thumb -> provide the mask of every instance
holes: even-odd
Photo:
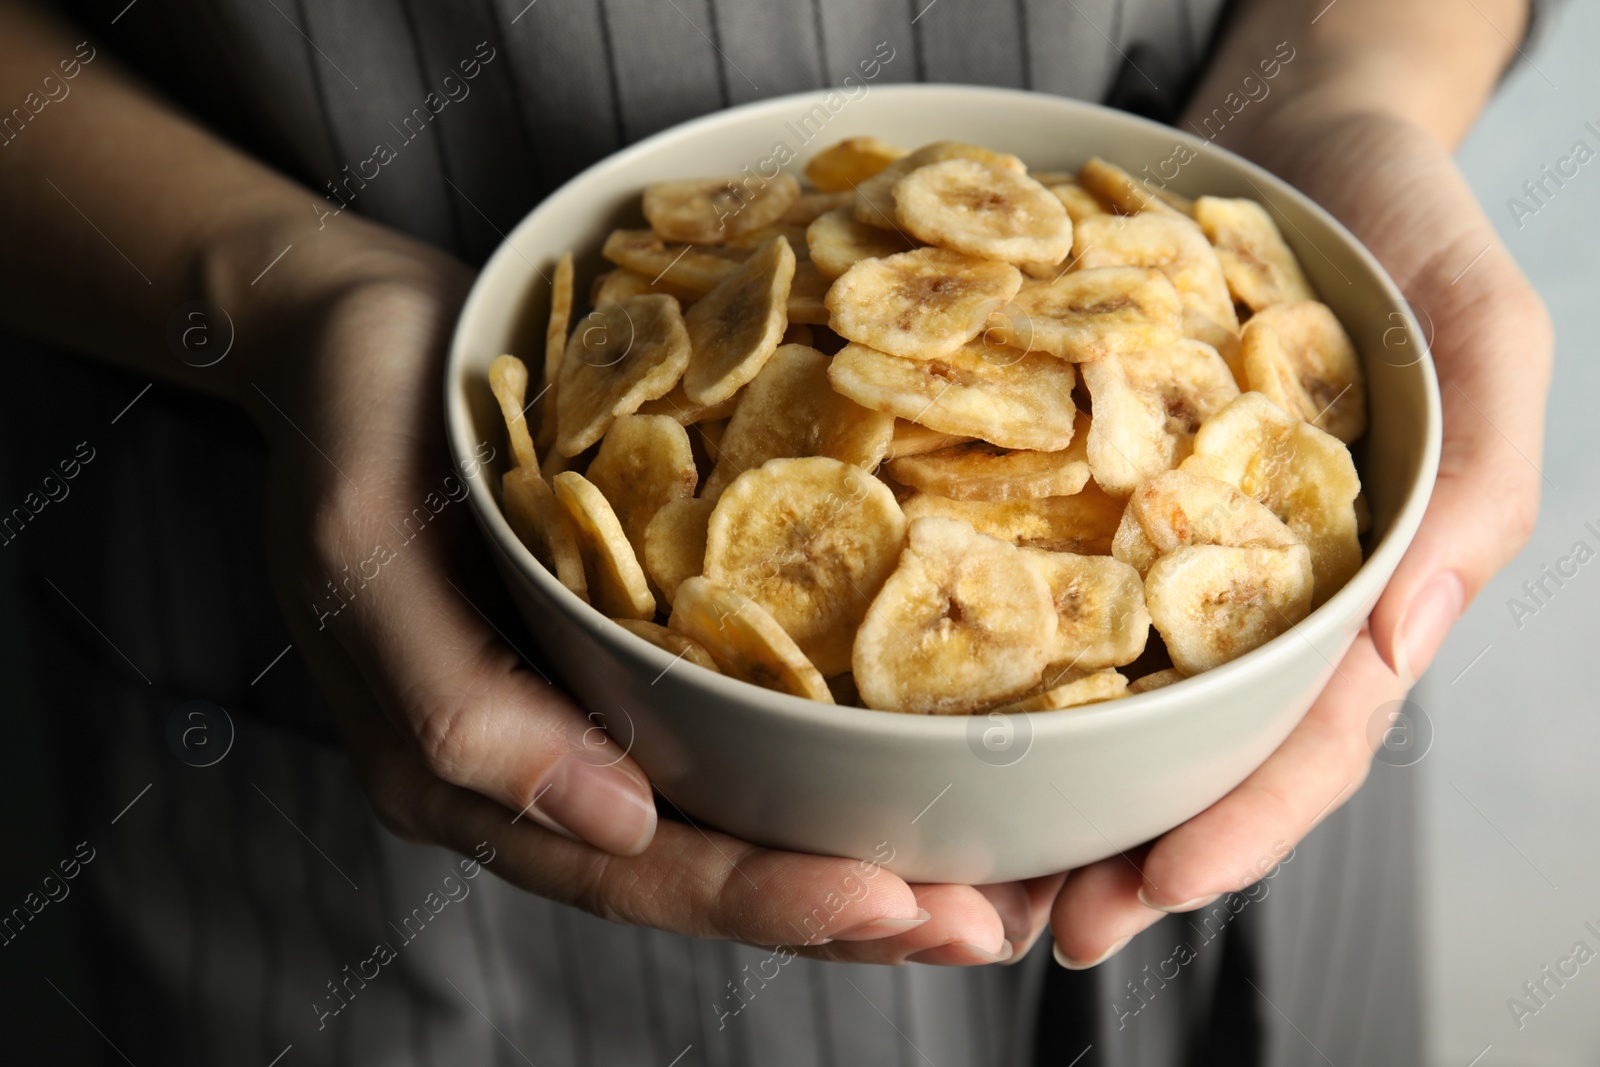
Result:
[[[1542,488],[1550,484],[1540,468],[1545,398],[1551,371],[1552,330],[1547,312],[1502,245],[1495,240],[1475,268],[1451,283],[1439,280],[1448,270],[1413,281],[1414,303],[1437,326],[1432,351],[1439,372],[1443,415],[1443,440],[1437,484],[1417,534],[1371,617],[1371,632],[1378,651],[1387,664],[1409,684],[1425,671],[1456,619],[1490,578],[1516,555],[1532,533]]]

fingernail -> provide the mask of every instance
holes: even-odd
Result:
[[[832,935],[832,939],[843,941],[859,941],[870,940],[897,935],[920,926],[931,918],[930,912],[920,909],[915,917],[905,919],[886,917],[871,920]]]
[[[1222,894],[1213,894],[1194,898],[1178,904],[1162,904],[1151,901],[1147,896],[1142,886],[1137,894],[1141,903],[1148,908],[1169,913],[1181,913],[1200,909],[1216,901]]]
[[[1090,969],[1100,964],[1121,950],[1131,940],[1132,934],[1114,943],[1098,957],[1088,961],[1076,961],[1071,959],[1064,954],[1058,944],[1053,944],[1053,954],[1057,963],[1065,969],[1076,971]]]
[[[1003,963],[1012,958],[1014,949],[1010,941],[1004,941],[999,954],[990,952],[976,945],[964,942],[954,942],[936,946],[914,953],[907,957],[907,961],[934,965],[965,966]]]
[[[654,834],[657,818],[652,797],[629,776],[611,767],[594,765],[574,755],[562,758],[536,793],[536,800],[527,810],[527,815],[545,827],[581,840],[615,855],[630,856],[644,851]]]
[[[1460,616],[1465,600],[1463,583],[1454,572],[1444,572],[1430,579],[1410,601],[1399,624],[1396,654],[1398,673],[1407,684],[1413,684],[1430,663],[1451,627]]]

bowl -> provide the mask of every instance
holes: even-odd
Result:
[[[1441,422],[1437,383],[1423,333],[1394,282],[1350,233],[1314,203],[1268,172],[1189,134],[1117,111],[1043,94],[968,86],[877,86],[851,100],[821,92],[785,96],[708,115],[654,135],[595,164],[548,197],[516,227],[480,273],[454,333],[445,382],[448,434],[456,462],[470,462],[481,442],[501,443],[504,435],[486,381],[488,362],[506,351],[540,362],[551,267],[565,248],[578,256],[579,293],[601,265],[597,249],[615,225],[640,225],[638,194],[652,181],[753,171],[776,158],[796,175],[811,154],[848,135],[874,135],[909,146],[950,138],[1016,154],[1034,168],[1072,169],[1097,154],[1138,175],[1156,175],[1178,193],[1252,197],[1266,202],[1313,284],[1346,326],[1362,356],[1368,381],[1370,429],[1356,451],[1372,518],[1365,564],[1347,585],[1293,629],[1230,663],[1164,689],[1076,709],[1004,716],[931,717],[827,705],[767,690],[685,663],[614,624],[559,584],[517,539],[498,510],[496,478],[472,478],[469,501],[499,570],[547,663],[646,771],[667,804],[695,823],[773,848],[875,860],[909,881],[981,884],[1060,872],[1125,851],[1180,824],[1224,796],[1262,763],[1301,719],[1363,624],[1419,524],[1436,476]]]

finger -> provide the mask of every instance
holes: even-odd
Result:
[[[1081,970],[1096,966],[1122,949],[1133,936],[1165,916],[1164,912],[1145,906],[1138,895],[1143,881],[1140,865],[1144,861],[1145,849],[1139,849],[1125,855],[1114,856],[1071,872],[1056,898],[1051,913],[1051,927],[1054,937],[1054,952],[1057,962],[1068,969]]]
[[[423,524],[404,501],[414,499],[424,517],[448,493],[459,494],[464,486],[443,468],[436,485],[408,477],[396,488],[336,493],[319,518],[320,530],[289,575],[278,573],[280,598],[303,647],[333,641],[346,651],[389,719],[435,775],[452,784],[471,789],[551,829],[580,838],[608,851],[630,855],[645,847],[656,825],[655,809],[645,774],[613,745],[603,745],[604,732],[547,679],[524,664],[463,586],[451,580],[448,538],[463,515],[445,512]],[[293,543],[293,508],[279,509],[280,537]],[[292,488],[278,487],[279,499],[292,494]],[[280,467],[274,478],[293,476]]]
[[[1244,888],[1270,872],[1313,827],[1352,795],[1365,779],[1373,753],[1368,728],[1377,709],[1404,696],[1407,686],[1380,659],[1367,633],[1363,632],[1343,659],[1334,676],[1305,717],[1266,762],[1225,797],[1154,844],[1144,863],[1143,900],[1168,911],[1193,910],[1220,894]]]
[[[1052,903],[1066,877],[1065,872],[1024,881],[985,885],[975,887],[993,906],[1002,923],[1006,939],[1011,947],[1011,956],[1005,961],[1009,966],[1019,962],[1031,948],[1047,924]]]
[[[1545,478],[1540,469],[1544,406],[1550,371],[1551,330],[1547,313],[1502,246],[1494,240],[1480,261],[1454,285],[1430,276],[1413,282],[1413,298],[1437,327],[1433,348],[1440,376],[1444,431],[1438,479],[1423,522],[1370,620],[1375,641],[1385,661],[1402,677],[1413,681],[1429,664],[1451,626],[1485,583],[1519,551],[1532,531]],[[1457,256],[1444,256],[1441,275],[1481,250],[1483,242]]]

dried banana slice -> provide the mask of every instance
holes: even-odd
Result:
[[[970,441],[969,437],[947,434],[897,416],[894,421],[894,429],[885,459],[892,459],[929,453]]]
[[[1310,554],[1302,544],[1283,548],[1240,548],[1212,545],[1196,545],[1179,549],[1156,560],[1145,579],[1145,592],[1151,618],[1177,669],[1190,677],[1236,658],[1285,632],[1306,616],[1310,609],[1313,583]]]
[[[594,307],[617,302],[628,297],[658,293],[663,293],[679,299],[682,304],[692,303],[701,293],[662,281],[653,284],[649,277],[624,267],[617,267],[597,275],[590,289],[589,303]]]
[[[714,505],[712,501],[698,498],[679,498],[665,503],[655,514],[645,531],[642,558],[646,570],[669,604],[674,600],[678,587],[683,580],[703,574],[709,520]]]
[[[776,621],[755,602],[731,590],[722,588],[702,577],[690,577],[679,586],[668,626],[704,647],[723,673],[761,687],[826,703],[834,702],[825,680]]]
[[[556,400],[555,396],[557,381],[570,329],[574,298],[574,272],[572,252],[568,250],[558,260],[552,280],[551,309],[546,328],[544,358],[540,386],[543,398],[538,429],[538,451],[548,453],[554,444],[557,426]]]
[[[1215,248],[1233,300],[1257,312],[1274,304],[1314,300],[1316,295],[1295,257],[1265,208],[1255,200],[1202,196],[1194,202],[1194,216],[1205,235]]]
[[[901,503],[908,520],[929,516],[948,517],[966,522],[984,534],[1022,546],[1089,555],[1109,555],[1123,509],[1123,503],[1100,490],[1091,481],[1081,492],[1068,496],[995,502],[951,500],[925,493],[918,493]]]
[[[820,216],[831,211],[841,209],[849,210],[854,202],[854,191],[847,187],[844,191],[802,193],[781,219],[783,223],[803,227],[807,227]]]
[[[1125,665],[1137,659],[1144,651],[1150,625],[1141,578],[1132,567],[1112,557],[1022,548],[1024,557],[1049,584],[1058,625],[1051,660],[1084,671]]]
[[[564,456],[573,457],[601,439],[616,417],[633,413],[644,401],[665,396],[690,364],[690,338],[676,300],[663,294],[628,298],[592,311],[579,322],[568,343],[556,385],[557,451]]]
[[[658,509],[670,500],[694,496],[699,478],[687,431],[673,418],[661,415],[630,415],[618,419],[607,433],[585,475],[611,505],[638,559],[644,558],[646,528]]]
[[[1166,273],[1183,298],[1184,306],[1203,314],[1220,326],[1237,332],[1239,323],[1217,254],[1194,221],[1172,212],[1147,211],[1136,215],[1109,215],[1093,217],[1075,226],[1073,254],[1080,269],[1116,266],[1156,268]]]
[[[1282,411],[1259,393],[1245,393],[1207,420],[1194,442],[1194,454],[1184,462],[1182,470],[1221,479],[1264,504],[1309,548],[1316,581],[1314,606],[1319,606],[1342,587],[1363,563],[1354,504],[1361,483],[1348,449],[1338,439]]]
[[[643,211],[653,232],[666,241],[703,245],[724,243],[777,222],[800,195],[799,183],[790,175],[781,172],[771,180],[751,176],[696,179],[661,182],[648,186],[643,194]]]
[[[871,226],[856,220],[848,207],[823,213],[807,227],[805,238],[811,260],[823,276],[830,279],[838,278],[856,263],[864,259],[885,257],[914,249],[915,243],[899,232]]]
[[[900,228],[921,241],[973,255],[1015,263],[1028,262],[1060,263],[1072,248],[1072,224],[1060,199],[1027,175],[972,159],[952,159],[915,169],[892,188]]]
[[[738,261],[685,245],[667,245],[650,230],[616,230],[609,235],[602,248],[602,254],[606,259],[647,278],[653,291],[690,293],[696,296],[704,295],[739,267]]]
[[[513,531],[534,556],[567,588],[581,599],[588,600],[588,589],[578,540],[570,521],[550,487],[534,468],[520,467],[506,472],[502,478],[502,497],[505,516]]]
[[[774,237],[783,237],[789,244],[799,263],[809,259],[809,251],[806,246],[806,235],[807,227],[779,222],[750,232],[723,245],[715,246],[715,251],[721,252],[725,250],[731,255],[737,255],[741,260],[748,258]]]
[[[1275,304],[1251,316],[1242,333],[1242,362],[1250,391],[1259,392],[1286,411],[1348,443],[1360,438],[1366,430],[1366,402],[1363,371],[1354,345],[1331,309],[1314,301]]]
[[[795,258],[785,238],[774,238],[688,311],[684,318],[692,354],[683,377],[684,393],[692,400],[709,406],[727,399],[756,374],[775,350],[787,325],[787,301],[795,269]]]
[[[1150,691],[1168,686],[1184,680],[1185,675],[1175,668],[1167,668],[1138,678],[1128,684],[1127,691],[1131,695]]]
[[[1129,215],[1141,212],[1174,215],[1180,213],[1151,186],[1136,179],[1123,169],[1098,157],[1092,157],[1081,169],[1077,177],[1078,184],[1100,200],[1113,206],[1121,213]]]
[[[848,345],[833,357],[827,373],[834,390],[867,408],[887,412],[948,434],[980,438],[1005,448],[1058,451],[1070,445],[1074,430],[1073,365],[1042,354],[1025,354],[973,342],[939,359],[905,359],[858,344]]]
[[[622,618],[611,620],[637,636],[685,661],[715,672],[721,673],[707,651],[697,642],[675,631],[651,621]]]
[[[1060,673],[1064,680],[1048,688],[992,710],[1002,714],[1016,714],[1058,710],[1118,699],[1129,694],[1128,680],[1116,670],[1074,671]],[[1048,667],[1045,672],[1046,678],[1051,674]]]
[[[1055,639],[1056,615],[1045,580],[1013,546],[978,533],[969,524],[942,518],[923,518],[910,523],[907,545],[894,571],[882,587],[855,636],[852,660],[856,683],[864,701],[870,708],[914,713],[965,714],[1028,691],[1039,681]]]
[[[977,160],[1020,174],[1026,174],[1026,167],[1018,157],[951,140],[931,143],[895,160],[872,177],[855,185],[854,214],[859,221],[889,229],[896,228],[897,222],[893,189],[899,181],[920,167],[960,158]]]
[[[796,324],[821,326],[827,324],[830,315],[824,301],[832,281],[820,272],[813,262],[797,262],[786,303],[788,320],[791,328]]]
[[[710,519],[705,557],[705,578],[755,601],[770,614],[825,676],[850,670],[852,637],[883,582],[894,569],[905,541],[905,519],[890,489],[857,467],[827,457],[774,459],[737,477],[720,497]]]
[[[1061,200],[1074,225],[1088,218],[1109,213],[1101,201],[1075,181],[1069,179],[1061,182],[1045,182],[1053,194]]]
[[[516,466],[536,471],[540,463],[525,419],[526,395],[529,378],[528,369],[521,359],[511,355],[502,355],[492,360],[488,373],[490,387],[499,405],[506,424],[511,453]]]
[[[1137,486],[1130,498],[1113,541],[1112,554],[1144,575],[1158,557],[1189,545],[1210,544],[1237,547],[1287,548],[1301,540],[1263,504],[1226,482],[1185,469],[1166,471]]]
[[[583,558],[591,601],[603,614],[615,618],[652,619],[656,610],[656,603],[633,549],[613,509],[598,489],[579,473],[569,471],[555,475],[553,486],[556,498],[572,522]]]
[[[994,313],[988,337],[1016,348],[1047,353],[1075,362],[1088,362],[1119,353],[1164,348],[1183,337],[1183,305],[1179,292],[1160,270],[1135,267],[1106,267],[1064,273],[1050,282],[1026,281],[1014,299]]]
[[[826,297],[830,328],[843,337],[893,355],[921,359],[933,359],[953,352],[983,331],[992,313],[1018,294],[1023,275],[1012,265],[936,248],[922,248],[881,258],[859,260],[834,282]]]
[[[781,345],[760,372],[740,394],[743,398],[720,443],[717,463],[703,489],[703,495],[714,500],[742,472],[755,469],[771,459],[785,457],[827,456],[871,472],[881,463],[893,434],[894,416],[867,409],[831,389],[827,376],[830,358],[807,346]]]
[[[737,407],[741,396],[738,392],[717,404],[707,405],[690,400],[684,392],[681,381],[664,396],[644,402],[638,409],[637,413],[643,415],[665,415],[671,417],[684,426],[700,424],[729,417]]]
[[[1206,343],[1216,350],[1227,365],[1241,391],[1247,391],[1247,383],[1243,364],[1240,334],[1238,330],[1220,325],[1207,316],[1187,306],[1183,314],[1183,330],[1186,337]]]
[[[1087,439],[1087,458],[1096,482],[1114,496],[1127,497],[1140,482],[1177,466],[1192,450],[1194,435],[1204,421],[1239,395],[1233,376],[1216,350],[1201,342],[1184,339],[1166,348],[1118,355],[1081,365],[1094,413]]]
[[[1077,413],[1072,441],[1066,449],[1051,452],[1005,449],[980,440],[957,444],[928,453],[898,457],[887,462],[886,473],[897,482],[935,495],[957,500],[1002,501],[1073,495],[1083,489],[1090,476],[1086,447],[1089,417],[1081,411]]]
[[[805,165],[804,174],[814,187],[824,193],[835,193],[854,190],[856,186],[877,174],[890,164],[908,154],[908,150],[875,137],[864,136],[847,138],[818,153]]]

